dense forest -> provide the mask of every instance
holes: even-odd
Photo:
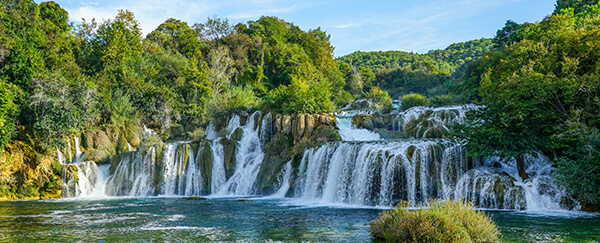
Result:
[[[232,24],[226,19],[211,16],[203,23],[190,24],[173,18],[167,20],[144,38],[134,13],[121,9],[114,18],[106,21],[84,20],[79,24],[69,23],[69,14],[55,2],[37,3],[25,0],[0,0],[0,199],[60,197],[62,165],[55,160],[57,147],[65,146],[65,139],[92,130],[110,129],[123,132],[145,126],[155,131],[165,140],[185,139],[194,140],[204,136],[204,130],[211,119],[235,112],[266,110],[284,114],[319,113],[333,112],[357,99],[366,98],[376,100],[378,109],[390,108],[392,99],[423,99],[422,105],[444,105],[474,102],[485,107],[473,113],[467,124],[457,126],[452,135],[467,144],[471,156],[499,155],[518,158],[540,152],[552,158],[557,169],[556,176],[569,191],[590,208],[600,206],[600,194],[595,189],[600,183],[596,175],[600,172],[600,136],[597,128],[600,123],[600,83],[600,7],[596,1],[557,1],[555,12],[539,22],[519,24],[509,20],[493,39],[482,39],[453,44],[444,49],[421,54],[398,51],[376,52],[357,52],[335,59],[329,35],[319,28],[307,31],[276,17],[265,17],[245,23]],[[118,153],[114,148],[106,156]]]

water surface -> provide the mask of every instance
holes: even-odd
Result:
[[[371,238],[368,231],[368,222],[377,216],[383,209],[300,205],[294,200],[270,199],[250,199],[250,201],[239,201],[235,198],[212,198],[208,200],[184,200],[180,198],[114,198],[90,200],[74,199],[0,202],[0,241],[12,242],[71,241],[95,242],[102,241],[148,242],[155,241],[234,241],[263,242],[267,240],[281,241],[354,242],[370,242]],[[600,217],[596,214],[569,214],[561,213],[554,215],[506,211],[487,211],[500,226],[504,236],[504,240],[513,242],[600,241]]]

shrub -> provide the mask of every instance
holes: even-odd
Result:
[[[260,99],[256,96],[253,90],[249,87],[232,86],[232,87],[220,95],[215,99],[208,104],[208,112],[211,117],[218,117],[223,116],[231,112],[235,112],[245,110],[250,107],[256,107],[260,103]]]
[[[200,127],[191,132],[188,132],[188,139],[193,140],[199,140],[203,138],[206,134],[204,130]]]
[[[377,219],[370,222],[370,229],[372,236],[376,239],[388,242],[500,242],[499,237],[500,233],[497,227],[488,216],[481,212],[475,211],[472,204],[466,204],[460,201],[451,201],[441,202],[436,200],[429,203],[428,208],[424,209],[408,210],[409,203],[404,202],[400,204],[395,208],[391,210],[382,212]]]
[[[433,107],[437,107],[453,105],[453,99],[451,96],[447,95],[436,95],[430,99],[430,103]]]
[[[425,96],[415,93],[411,93],[400,97],[401,103],[401,108],[402,110],[406,110],[412,107],[419,106],[425,106],[429,105],[429,102]]]
[[[371,89],[371,91],[367,94],[366,98],[371,100],[375,103],[375,108],[379,110],[387,110],[391,109],[392,105],[392,100],[389,95],[387,91],[383,91],[377,87],[375,87]]]

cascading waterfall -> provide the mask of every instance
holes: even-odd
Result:
[[[290,188],[290,184],[289,182],[293,171],[292,164],[291,166],[292,161],[289,161],[285,166],[283,169],[283,173],[280,175],[284,175],[279,179],[280,187],[276,193],[274,195],[275,197],[282,198],[286,195]]]
[[[336,124],[343,141],[327,143],[305,150],[299,161],[288,161],[277,173],[275,184],[280,186],[272,196],[280,198],[291,195],[300,200],[328,204],[341,204],[380,206],[392,206],[401,200],[408,200],[414,205],[434,198],[451,199],[464,198],[483,208],[530,210],[557,210],[577,207],[577,203],[566,195],[555,183],[551,175],[553,170],[550,160],[541,155],[526,157],[526,169],[531,179],[524,181],[519,177],[514,165],[515,161],[503,160],[499,158],[476,159],[468,158],[463,147],[447,139],[437,138],[426,139],[437,129],[446,129],[452,124],[464,122],[466,110],[478,108],[475,106],[454,106],[439,108],[412,108],[398,115],[397,126],[400,130],[413,129],[413,139],[382,140],[380,135],[366,129],[358,129],[352,125],[352,117],[336,116]],[[94,176],[101,174],[92,162],[77,162],[79,182],[75,194],[80,195],[96,195],[100,190],[104,195],[121,196],[189,196],[202,195],[225,196],[245,196],[259,194],[257,177],[264,158],[263,147],[274,137],[273,114],[256,112],[244,118],[234,114],[224,123],[217,126],[215,121],[211,121],[206,131],[206,139],[198,142],[181,141],[155,145],[120,154],[110,160],[115,162],[113,172],[101,188]],[[74,162],[79,155],[76,147],[75,156],[65,155],[57,148],[59,161]],[[151,129],[144,129],[144,136],[156,135]],[[78,146],[79,141],[75,138],[74,145]]]
[[[201,185],[202,177],[201,172],[195,162],[194,154],[188,143],[176,142],[165,145],[166,147],[164,153],[162,170],[163,172],[162,184],[160,186],[160,195],[172,196],[177,195],[184,195],[188,196],[193,195],[200,195],[201,191]]]
[[[255,123],[255,116],[261,116],[260,112],[254,112],[247,120],[245,126],[240,126],[239,119],[237,115],[233,117],[228,126],[232,130],[240,128],[242,129],[242,133],[241,140],[237,143],[236,156],[236,167],[233,174],[225,183],[225,184],[216,191],[216,195],[250,195],[256,193],[256,178],[263,160],[264,155],[259,134],[259,128]]]
[[[79,138],[78,136],[74,136],[75,156],[74,154],[73,162],[78,163],[83,162],[83,155],[81,150]]]
[[[342,116],[336,116],[336,124],[339,129],[338,131],[343,141],[370,141],[381,140],[381,136],[377,133],[374,132],[367,129],[359,129],[355,127],[352,123],[352,117]]]
[[[444,140],[408,140],[403,142],[393,141],[351,143],[345,142],[332,143],[316,148],[307,150],[304,154],[299,169],[299,178],[295,195],[303,199],[320,201],[324,203],[344,203],[360,205],[374,205],[389,206],[401,199],[419,202],[441,195],[439,174],[431,172],[442,164],[442,153],[444,149],[449,149],[449,142]]]
[[[434,137],[439,134],[448,131],[450,125],[462,123],[465,121],[467,111],[480,108],[479,106],[473,105],[462,105],[460,106],[436,107],[437,108],[419,106],[410,108],[403,112],[400,112],[396,117],[396,122],[394,125],[395,130],[402,131],[408,131],[411,137],[422,138]]]
[[[77,168],[77,172],[76,176],[67,177],[63,177],[63,180],[66,181],[66,186],[63,187],[64,192],[62,193],[67,197],[100,197],[104,195],[104,190],[108,173],[108,165],[98,166],[94,161],[88,161],[84,162],[80,162],[71,164],[69,165]]]

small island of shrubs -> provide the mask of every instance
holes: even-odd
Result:
[[[436,200],[426,205],[413,210],[409,208],[410,204],[407,202],[402,202],[393,209],[381,213],[379,217],[370,222],[370,231],[375,241],[396,242],[500,242],[500,231],[493,221],[483,212],[477,211],[473,208],[473,204],[450,200],[444,202]]]

